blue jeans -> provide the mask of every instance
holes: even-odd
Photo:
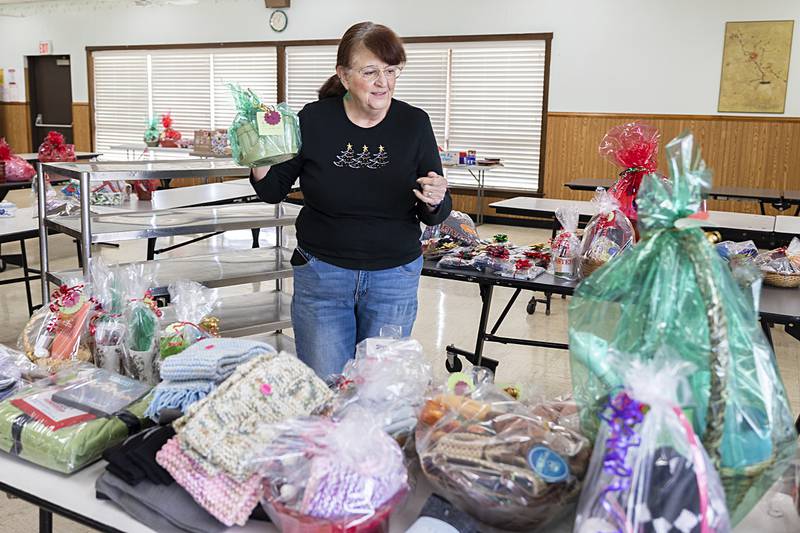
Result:
[[[294,290],[291,313],[298,357],[322,377],[340,373],[348,360],[354,357],[356,344],[365,339],[378,336],[383,326],[401,326],[403,336],[409,336],[417,314],[417,293],[423,261],[422,257],[399,267],[374,271],[352,270],[331,265],[301,250],[308,263],[294,267]]]

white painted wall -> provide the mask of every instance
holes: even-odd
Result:
[[[52,40],[54,52],[72,55],[73,100],[88,101],[85,47],[105,45],[336,38],[352,23],[368,19],[387,24],[402,36],[540,32],[554,32],[550,92],[550,111],[697,114],[716,114],[725,21],[800,19],[800,0],[319,0],[292,0],[287,31],[277,34],[268,27],[268,15],[263,0],[202,0],[196,6],[72,8],[70,12],[54,3],[37,7],[40,13],[22,18],[0,17],[0,67],[17,69],[22,79],[23,55],[36,53],[39,40]],[[800,36],[795,34],[785,115],[800,116]]]

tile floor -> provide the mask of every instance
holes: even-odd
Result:
[[[469,349],[474,348],[476,330],[479,318],[480,302],[477,285],[422,277],[419,299],[419,312],[413,336],[422,342],[438,379],[445,376],[445,347],[450,344]],[[566,351],[487,343],[486,355],[501,361],[497,376],[500,381],[524,381],[548,396],[570,391],[569,359]],[[554,298],[550,317],[544,315],[544,306],[540,305],[534,315],[527,315],[525,308],[530,295],[522,294],[515,304],[499,333],[504,335],[566,343],[566,317],[568,300]],[[28,319],[23,284],[0,286],[0,342],[14,346],[18,334]],[[773,333],[778,361],[794,411],[800,410],[800,345],[783,331],[775,329]],[[36,531],[36,508],[26,503],[0,496],[0,533],[24,533]],[[250,247],[251,235],[249,231],[232,232],[176,250],[172,254],[186,256],[218,250]],[[146,241],[126,241],[118,248],[100,247],[96,249],[108,263],[144,259],[146,247]],[[484,236],[501,232],[508,233],[512,241],[519,243],[539,242],[549,237],[549,231],[517,227],[485,225],[479,229]],[[51,238],[51,264],[54,269],[76,266],[75,247],[69,238],[61,235]],[[513,290],[497,287],[491,319],[496,319]],[[56,517],[55,531],[62,533],[84,532],[89,530],[66,520]],[[29,191],[12,191],[7,198],[22,207],[30,203]],[[223,293],[259,291],[259,283],[223,289]],[[38,258],[37,241],[28,241],[28,257]],[[269,245],[274,233],[266,230],[262,235],[262,245]],[[0,280],[18,275],[19,269],[10,269],[0,275]],[[178,242],[190,237],[163,239],[158,242],[160,246]],[[2,248],[5,253],[14,253],[18,246],[5,244]],[[286,231],[288,238],[293,240],[293,231]]]

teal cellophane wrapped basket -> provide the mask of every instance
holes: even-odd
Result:
[[[232,155],[236,163],[244,166],[255,167],[278,164],[293,158],[300,152],[301,140],[298,115],[285,103],[280,103],[275,106],[267,106],[262,103],[258,96],[249,89],[245,90],[237,85],[229,84],[237,110],[237,114],[229,130],[229,135]]]
[[[663,350],[692,363],[698,369],[690,379],[695,404],[686,410],[722,478],[733,523],[739,522],[787,467],[795,449],[797,437],[785,391],[772,350],[759,325],[750,287],[740,287],[697,223],[687,217],[699,211],[703,190],[709,189],[711,178],[690,133],[684,133],[666,146],[673,180],[664,182],[652,174],[645,177],[638,197],[639,223],[643,238],[634,248],[579,284],[569,308],[569,334],[573,388],[581,409],[581,423],[587,435],[595,436],[599,424],[598,411],[623,380],[610,360],[614,353],[633,359],[650,359]]]

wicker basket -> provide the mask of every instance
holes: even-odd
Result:
[[[581,260],[581,269],[582,277],[586,278],[590,276],[593,272],[601,267],[607,263],[605,262],[590,258],[584,257]]]
[[[800,273],[790,274],[762,271],[764,278],[764,282],[769,285],[786,288],[793,288],[800,287]]]

